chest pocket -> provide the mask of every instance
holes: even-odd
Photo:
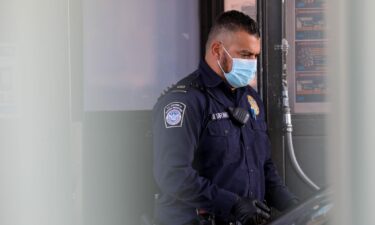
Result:
[[[210,121],[207,126],[203,135],[201,141],[198,151],[198,155],[201,166],[204,168],[221,165],[233,162],[240,157],[240,149],[239,151],[240,139],[239,131],[233,123],[228,119],[221,119],[223,120]]]
[[[266,131],[267,131],[267,125],[265,121],[261,120],[251,120],[251,129],[253,130],[254,134],[254,146],[256,154],[257,159],[260,164],[259,166],[262,166],[269,156],[270,152],[270,144],[268,135]]]

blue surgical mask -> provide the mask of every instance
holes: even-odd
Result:
[[[218,64],[221,70],[222,70],[227,81],[232,87],[236,88],[243,87],[249,84],[250,81],[255,77],[257,69],[257,60],[255,59],[251,59],[233,58],[225,48],[223,45],[224,50],[229,56],[232,60],[232,68],[230,72],[226,73],[221,66],[219,61],[217,61]]]

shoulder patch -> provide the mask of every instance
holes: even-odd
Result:
[[[186,106],[184,103],[178,102],[174,102],[170,103],[164,107],[164,113],[165,127],[168,128],[178,127],[182,127],[184,117],[184,113],[186,108]]]

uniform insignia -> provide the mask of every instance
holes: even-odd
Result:
[[[254,111],[256,116],[258,116],[260,111],[259,112],[259,108],[258,105],[256,101],[252,96],[248,95],[247,98],[250,105],[250,107],[252,110],[253,111]]]
[[[211,120],[215,121],[214,120],[228,119],[229,117],[228,113],[226,112],[218,112],[220,113],[216,113],[210,114]]]
[[[180,102],[174,102],[170,103],[164,107],[164,111],[165,127],[168,128],[178,127],[182,127],[185,109],[186,109],[186,105]]]

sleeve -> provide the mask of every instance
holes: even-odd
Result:
[[[283,184],[282,180],[277,171],[276,167],[271,158],[271,154],[270,141],[268,140],[268,153],[267,159],[264,165],[266,189],[266,199],[269,204],[274,207],[280,211],[283,211],[288,208],[294,205],[298,202],[297,197],[289,191],[287,187]]]
[[[220,188],[209,180],[200,176],[197,171],[193,169],[192,164],[194,157],[194,153],[197,148],[203,120],[203,105],[201,108],[198,99],[183,93],[173,93],[163,98],[154,108],[153,115],[154,172],[155,180],[162,192],[170,195],[194,208],[202,208],[217,215],[229,215],[231,208],[237,200],[237,195],[229,191]]]

